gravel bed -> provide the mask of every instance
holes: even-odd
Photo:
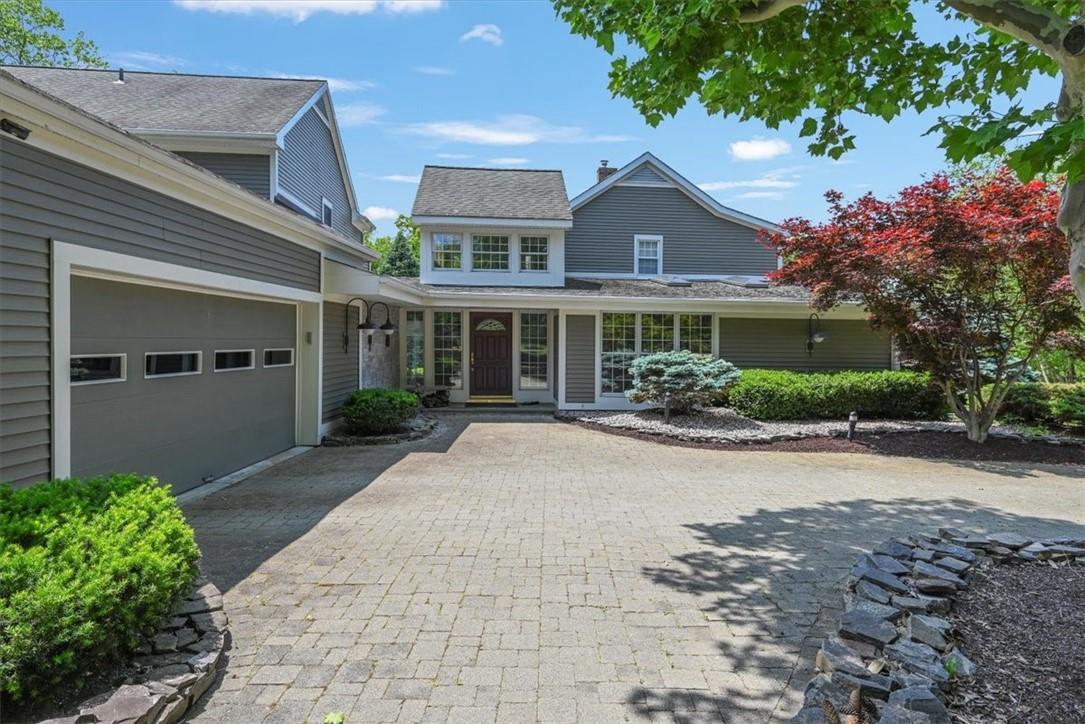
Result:
[[[767,443],[821,437],[840,437],[846,435],[848,425],[846,421],[758,421],[743,416],[727,408],[710,408],[694,415],[673,416],[670,423],[665,422],[661,413],[655,410],[631,411],[570,411],[559,413],[558,417],[601,426],[695,442],[746,443]],[[858,436],[899,432],[962,432],[965,426],[957,421],[860,420],[857,429]],[[994,426],[991,431],[991,436],[1021,439],[1033,439],[1056,443],[1077,443],[1081,439],[1064,436],[1030,436],[1010,426]]]

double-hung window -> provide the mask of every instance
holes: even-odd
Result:
[[[433,233],[432,238],[433,269],[451,269],[458,270],[462,268],[462,235],[453,233]]]
[[[472,239],[471,256],[472,269],[479,271],[509,271],[509,237],[498,235],[473,235]]]
[[[662,244],[663,240],[661,236],[647,235],[634,235],[634,260],[635,264],[634,273],[638,276],[655,276],[662,273]]]
[[[520,271],[548,271],[548,236],[520,236]]]

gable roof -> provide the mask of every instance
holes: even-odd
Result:
[[[571,200],[571,209],[574,211],[615,186],[625,184],[630,185],[677,188],[715,216],[750,228],[780,231],[780,227],[769,221],[724,206],[650,152],[645,152],[600,182],[589,188]],[[645,168],[650,168],[656,175],[645,174]]]
[[[423,170],[412,211],[413,216],[452,217],[487,219],[571,221],[572,217],[563,176],[560,170],[501,169],[426,165]]]
[[[150,131],[192,133],[220,133],[276,135],[327,85],[322,80],[309,80],[139,72],[124,71],[124,83],[119,82],[119,72],[114,70],[3,66],[12,75],[60,99],[130,132]]]

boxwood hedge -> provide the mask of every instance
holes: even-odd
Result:
[[[1073,384],[1019,383],[1012,386],[1004,399],[999,415],[1001,421],[1080,431],[1085,430],[1085,384],[1079,383]]]
[[[56,480],[20,489],[0,485],[0,691],[15,700],[37,699],[61,685],[77,685],[82,674],[127,653],[169,613],[173,604],[194,580],[199,552],[193,534],[168,489],[159,485],[154,477],[117,475],[87,479]]]
[[[417,414],[420,407],[419,397],[415,393],[401,389],[377,388],[357,389],[344,402],[340,410],[349,433],[356,435],[378,435],[397,432],[413,417]]]
[[[948,411],[943,392],[931,383],[927,375],[909,371],[876,371],[800,372],[782,370],[750,369],[744,370],[738,382],[727,390],[723,402],[741,414],[759,420],[841,419],[854,410],[863,418],[904,419],[944,419]]]

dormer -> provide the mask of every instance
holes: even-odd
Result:
[[[523,170],[436,166],[425,166],[412,211],[414,221],[421,228],[421,281],[427,284],[529,287],[559,287],[564,285],[565,249],[565,232],[572,227],[572,217],[562,172],[557,170]]]
[[[359,211],[336,120],[327,83],[321,80],[245,77],[12,66],[6,70],[59,99],[76,106],[129,133],[183,157],[255,193],[307,217],[358,243],[373,226]]]

